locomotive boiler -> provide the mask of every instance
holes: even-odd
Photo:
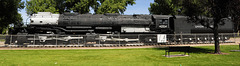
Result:
[[[73,13],[57,14],[53,14],[49,12],[40,12],[37,14],[33,14],[30,19],[32,19],[29,21],[31,21],[27,29],[28,29],[29,34],[33,34],[37,33],[44,34],[52,33],[57,34],[84,34],[89,33],[108,34],[114,33],[129,34],[145,34],[143,33],[152,34],[163,33],[167,32],[170,33],[171,31],[169,28],[169,22],[172,17],[170,16],[150,15],[130,15],[110,14],[94,14],[96,15],[90,14],[81,14]]]

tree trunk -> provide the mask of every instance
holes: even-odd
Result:
[[[217,19],[214,23],[214,27],[213,32],[214,30],[214,34],[215,48],[215,52],[213,53],[220,54],[221,53],[220,48],[219,41],[218,28],[218,22],[216,21],[218,21]]]

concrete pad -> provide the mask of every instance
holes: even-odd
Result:
[[[171,55],[169,56],[167,55],[168,56],[162,55],[169,58],[174,57],[186,57],[191,55],[178,54],[179,55]]]

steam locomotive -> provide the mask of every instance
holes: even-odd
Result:
[[[167,37],[167,34],[172,34],[187,33],[191,34],[202,33],[210,33],[213,31],[199,24],[188,22],[186,16],[159,15],[136,15],[138,14],[131,15],[109,14],[110,13],[102,14],[85,14],[71,13],[57,14],[53,14],[49,12],[39,12],[36,14],[32,14],[30,18],[30,24],[28,24],[26,28],[16,28],[10,32],[13,34],[22,35],[33,35],[37,37],[20,36],[16,36],[10,41],[6,41],[6,44],[15,43],[20,44],[33,42],[34,38],[34,42],[43,43],[51,43],[46,41],[54,41],[54,40],[66,42],[73,42],[78,43],[81,41],[85,41],[84,43],[96,41],[99,42],[108,42],[112,44],[112,43],[120,41],[123,42],[129,42],[152,43],[165,43],[172,40],[166,40],[170,38],[173,40],[173,37]],[[224,25],[219,27],[219,32],[222,33],[233,33],[235,30],[233,22],[229,20],[224,20],[226,21]],[[114,37],[114,35],[125,35],[123,34],[134,35],[139,35],[136,37],[129,36],[119,37]],[[51,35],[86,35],[84,36],[67,36],[51,37]],[[9,37],[8,40],[10,40]]]

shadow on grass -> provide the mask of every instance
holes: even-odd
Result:
[[[192,53],[211,53],[215,51],[212,49],[204,48],[190,47],[190,48],[189,52]],[[169,48],[165,47],[156,47],[153,49],[158,50],[167,50]]]

